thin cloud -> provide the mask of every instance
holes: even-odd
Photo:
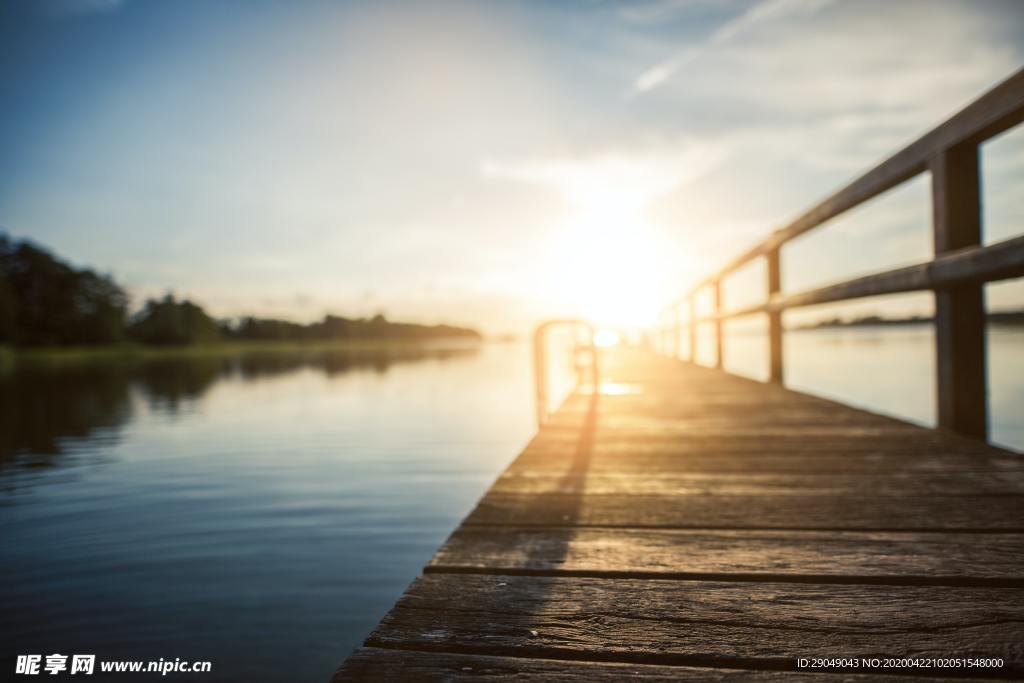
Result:
[[[552,157],[519,161],[506,161],[486,160],[481,164],[481,174],[486,178],[498,178],[548,186],[560,192],[563,197],[576,204],[586,203],[596,197],[616,197],[622,202],[638,208],[645,206],[706,174],[723,162],[729,152],[724,146],[707,143],[688,142],[675,145],[673,149],[654,152],[606,153],[575,157]]]
[[[714,48],[730,41],[744,32],[758,25],[792,16],[813,15],[834,2],[834,0],[765,0],[740,15],[722,25],[705,41],[701,44],[689,47],[685,50],[651,67],[639,75],[633,82],[633,93],[640,93],[649,91],[663,84],[670,79],[680,70]]]

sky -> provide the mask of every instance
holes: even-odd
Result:
[[[909,142],[1024,65],[1024,3],[1017,0],[927,1],[817,0],[667,0],[552,2],[193,0],[0,0],[0,230],[39,242],[75,263],[110,273],[129,290],[136,305],[167,292],[192,298],[217,316],[258,315],[306,321],[337,314],[474,325],[489,332],[523,331],[540,318],[573,315],[631,324],[653,323],[661,307],[709,272]],[[928,178],[922,177],[796,241],[782,253],[787,292],[930,258]],[[983,147],[985,242],[1020,235],[1024,212],[1024,131],[1015,130]],[[742,305],[763,296],[763,267],[756,263],[726,284],[726,305]],[[846,311],[928,312],[929,295],[862,301]],[[1024,288],[1017,282],[988,288],[990,308],[1024,306]]]

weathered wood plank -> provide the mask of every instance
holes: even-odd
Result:
[[[1024,475],[1024,458],[1013,455],[996,456],[943,452],[871,451],[836,453],[821,453],[732,450],[687,452],[673,450],[669,447],[621,448],[597,444],[584,462],[587,473],[630,476],[654,473],[681,474],[747,473],[752,474],[862,474],[869,475],[930,473],[954,475],[958,474],[1013,473]],[[566,449],[540,450],[525,451],[505,472],[522,476],[560,476],[574,472],[574,454]]]
[[[457,530],[429,563],[427,571],[539,572],[602,575],[656,575],[752,580],[780,579],[831,582],[962,583],[993,578],[1024,587],[1024,534],[986,534],[862,532],[653,530],[557,527],[553,528],[480,527],[464,526]]]
[[[943,472],[892,472],[881,474],[764,474],[735,473],[725,474],[662,472],[655,471],[630,473],[569,470],[563,473],[538,472],[517,468],[508,471],[499,477],[491,488],[491,492],[543,495],[551,494],[690,495],[698,494],[719,495],[862,495],[879,496],[1024,494],[1024,476],[1019,472],[961,472],[952,474]]]
[[[689,419],[619,416],[600,419],[596,429],[590,432],[595,439],[610,437],[622,439],[642,439],[653,436],[660,439],[684,437],[711,439],[751,437],[797,441],[801,437],[807,437],[837,441],[848,439],[892,440],[896,443],[927,436],[911,425],[897,427],[853,422],[845,425],[841,420],[830,420],[824,417],[801,424],[788,424],[772,419],[768,416],[741,420],[733,418],[724,419],[716,418],[703,419],[694,417]]]
[[[778,453],[783,452],[807,453],[884,452],[930,452],[934,451],[984,455],[1023,455],[1004,449],[996,448],[977,441],[967,444],[948,439],[943,432],[922,431],[916,438],[913,433],[901,438],[839,438],[828,436],[803,435],[804,438],[779,438],[767,440],[747,435],[725,434],[715,437],[698,434],[667,434],[604,430],[599,441],[592,439],[595,450],[611,450],[633,448],[639,451],[652,449],[680,452],[713,452],[745,450],[752,452]],[[585,432],[577,430],[546,431],[528,444],[525,451],[562,449],[571,448],[583,438],[597,436],[597,432]]]
[[[747,528],[827,530],[832,529],[867,530],[981,530],[1024,531],[1024,496],[930,496],[908,497],[888,496],[840,496],[636,495],[590,495],[554,494],[542,495],[491,493],[482,500],[465,521],[471,524],[648,527],[738,529]]]
[[[778,433],[769,439],[747,429],[734,431],[729,428],[730,423],[723,423],[712,429],[697,430],[682,428],[661,430],[656,428],[642,429],[597,429],[586,433],[579,427],[566,428],[550,427],[528,445],[527,449],[569,447],[579,442],[582,436],[589,436],[598,447],[630,446],[643,448],[649,446],[665,447],[676,446],[684,450],[747,449],[752,451],[839,452],[939,449],[966,453],[991,454],[1005,454],[1009,452],[977,441],[964,443],[944,432],[919,428],[896,434],[881,435],[859,430],[848,430],[844,433],[814,433],[810,431],[797,434],[792,432]],[[688,418],[682,417],[678,420],[685,422]],[[824,415],[821,420],[830,420]]]
[[[377,648],[361,648],[350,657],[332,679],[333,683],[349,681],[391,681],[396,680],[419,681],[510,681],[537,680],[558,682],[567,681],[617,681],[626,680],[690,681],[716,683],[776,682],[793,681],[800,683],[856,683],[869,680],[881,683],[925,683],[944,679],[882,675],[840,675],[807,671],[803,672],[757,671],[751,670],[564,660],[413,651]]]
[[[604,374],[611,395],[570,397],[490,490],[342,672],[338,680],[406,678],[456,680],[462,677],[616,680],[626,675],[671,680],[790,679],[800,656],[1002,656],[1009,668],[976,672],[986,677],[1024,674],[1024,457],[946,432],[929,430],[816,398],[627,350],[613,354]],[[847,676],[817,672],[807,680],[846,680]]]
[[[799,657],[1002,657],[1006,664],[1000,675],[1024,674],[1024,592],[1013,588],[884,586],[706,582],[618,579],[427,574],[416,580],[367,640],[367,646],[532,657],[598,656],[622,661],[750,668],[794,668]]]

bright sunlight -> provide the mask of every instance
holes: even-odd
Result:
[[[672,252],[665,234],[645,215],[651,203],[663,191],[662,182],[645,169],[620,160],[577,167],[558,175],[557,182],[573,206],[567,218],[555,230],[547,249],[548,285],[554,299],[577,315],[603,325],[638,327],[655,324],[659,307],[671,293],[670,281],[678,282],[684,264],[671,263],[668,255]]]

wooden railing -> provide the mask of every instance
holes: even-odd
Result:
[[[576,376],[577,387],[582,386],[588,367],[591,391],[596,394],[599,390],[600,375],[598,352],[595,343],[595,330],[592,324],[584,320],[570,319],[544,321],[536,327],[533,334],[533,356],[536,416],[538,428],[545,423],[550,413],[548,390],[548,366],[547,353],[548,333],[552,328],[562,326],[572,329],[575,336],[570,351],[572,355],[574,372]],[[579,334],[582,330],[584,334],[581,341]]]
[[[696,358],[697,326],[710,321],[715,326],[716,366],[723,366],[723,320],[760,313],[768,315],[769,377],[771,382],[784,382],[782,311],[786,309],[873,296],[924,290],[934,291],[937,358],[938,426],[981,438],[987,437],[986,338],[983,285],[987,282],[1024,276],[1024,236],[981,247],[981,220],[979,144],[1024,121],[1024,68],[927,133],[701,281],[666,309],[674,322],[668,327],[674,354],[678,354],[682,331],[681,306],[689,307],[690,360]],[[797,293],[785,294],[781,291],[780,248],[793,239],[926,171],[931,173],[934,260]],[[727,312],[722,310],[722,281],[730,274],[760,256],[767,260],[767,300],[761,304]],[[702,317],[696,311],[696,296],[707,287],[713,292],[713,313]]]

